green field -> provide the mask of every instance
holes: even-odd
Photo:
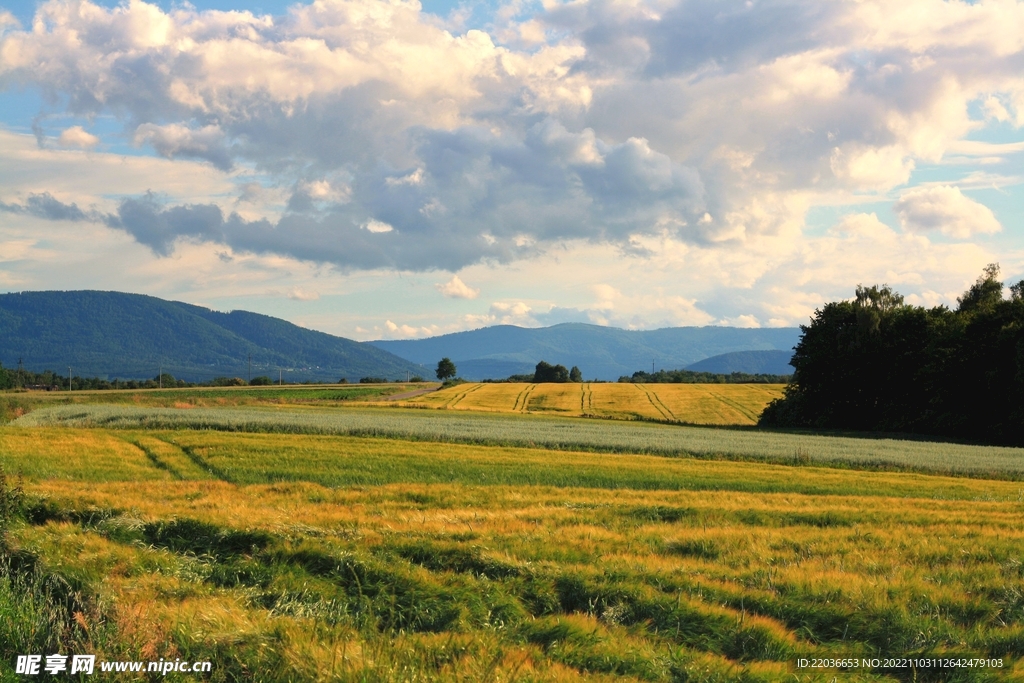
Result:
[[[13,422],[22,427],[55,426],[209,430],[280,433],[355,435],[488,445],[537,446],[555,450],[586,450],[752,460],[801,464],[811,463],[886,469],[897,468],[930,472],[1017,478],[1024,476],[1024,449],[888,439],[873,439],[778,433],[755,430],[722,429],[544,416],[458,413],[418,410],[361,408],[298,411],[286,408],[194,408],[180,409],[125,406],[79,405],[42,408]]]
[[[9,476],[0,496],[0,519],[8,530],[0,586],[0,680],[25,680],[11,673],[12,653],[89,652],[107,660],[210,659],[213,681],[990,681],[1024,679],[1024,495],[1020,449],[769,433],[631,422],[448,411],[258,403],[218,407],[159,407],[189,401],[180,397],[170,404],[53,406],[37,409],[0,429],[0,462]],[[1003,666],[936,671],[874,668],[808,670],[795,667],[796,659],[944,654],[1001,659]]]

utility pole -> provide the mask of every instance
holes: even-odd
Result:
[[[279,370],[279,386],[283,386],[283,371],[280,367]]]
[[[72,375],[71,368],[69,365],[68,369],[69,381],[69,394],[72,390]]]
[[[655,373],[655,360],[652,360],[652,373],[650,374],[654,375]]]
[[[18,365],[18,384],[19,388],[24,388],[23,369],[23,359],[19,356]]]
[[[251,352],[248,356],[248,380],[251,385]]]
[[[161,365],[159,366],[158,367],[158,388],[162,389],[162,365]]]

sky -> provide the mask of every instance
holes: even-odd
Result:
[[[0,0],[0,292],[91,289],[134,292],[226,310],[243,309],[278,316],[303,326],[359,340],[417,338],[499,324],[537,326],[577,321],[635,329],[696,325],[767,327],[806,324],[817,307],[852,296],[856,285],[889,284],[914,305],[951,306],[988,263],[999,263],[1007,285],[1024,277],[1024,3],[1013,0],[966,2],[935,0],[507,0],[379,0],[122,2]]]

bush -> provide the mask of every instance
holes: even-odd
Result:
[[[385,378],[368,376],[360,378],[359,383],[364,384],[376,384],[387,383],[388,380]]]
[[[265,386],[272,385],[273,383],[272,379],[267,376],[258,376],[253,378],[249,383],[252,386]]]
[[[218,377],[205,384],[208,386],[216,387],[239,386],[246,386],[247,384],[244,379],[236,377],[232,378],[226,377]]]

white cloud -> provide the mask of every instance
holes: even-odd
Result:
[[[475,299],[479,294],[480,290],[472,288],[467,285],[455,274],[447,283],[436,283],[435,288],[444,296],[450,298]]]
[[[366,231],[377,234],[393,232],[394,228],[387,223],[373,219],[362,226]]]
[[[90,149],[96,146],[100,142],[100,138],[87,132],[80,126],[73,126],[62,131],[58,139],[59,144],[63,147],[71,147],[83,149]]]
[[[389,319],[385,321],[385,328],[389,337],[403,337],[408,338],[427,337],[432,336],[437,334],[439,329],[436,325],[416,327],[406,324],[399,325]]]
[[[897,214],[904,230],[915,232],[925,232],[938,231],[945,235],[959,239],[967,239],[977,234],[992,234],[1002,230],[1002,226],[989,208],[964,195],[958,187],[943,185],[941,186],[914,188],[903,193],[893,207]]]

